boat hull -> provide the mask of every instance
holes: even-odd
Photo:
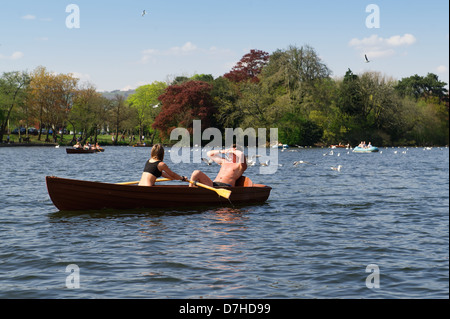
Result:
[[[66,149],[66,153],[69,154],[88,154],[100,152],[104,152],[104,149],[88,149],[90,150],[85,149],[67,148]]]
[[[61,211],[99,210],[102,209],[126,209],[149,208],[183,207],[202,206],[222,206],[241,204],[249,204],[264,203],[268,198],[270,194],[271,188],[267,186],[258,184],[253,184],[227,188],[232,191],[230,200],[220,197],[213,191],[202,188],[196,188],[185,185],[161,185],[150,187],[145,187],[104,183],[60,178],[47,176],[46,182],[49,195],[54,205]]]
[[[377,152],[380,150],[376,147],[364,148],[359,147],[355,147],[353,150],[353,152],[358,153],[370,153]]]
[[[67,154],[83,154],[96,153],[96,150],[92,150],[78,149],[73,149],[67,148],[66,151]]]

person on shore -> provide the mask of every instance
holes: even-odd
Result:
[[[187,177],[181,176],[170,170],[168,166],[163,162],[164,158],[164,149],[161,144],[157,144],[152,147],[151,153],[151,157],[146,163],[138,186],[155,186],[156,180],[160,177],[168,178],[172,180],[176,180],[187,181]]]
[[[247,162],[244,153],[235,146],[234,144],[231,148],[224,150],[214,150],[207,153],[208,157],[221,166],[219,172],[213,182],[206,174],[199,170],[194,171],[191,176],[191,181],[198,182],[211,187],[233,187],[236,185],[236,181],[241,177],[247,168]],[[190,187],[196,187],[192,183]]]

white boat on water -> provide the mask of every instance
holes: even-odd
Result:
[[[359,153],[366,153],[379,152],[379,150],[378,148],[373,146],[369,147],[361,147],[357,146],[359,147],[355,147],[352,152]]]

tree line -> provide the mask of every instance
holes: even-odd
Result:
[[[27,127],[36,123],[39,127],[39,141],[44,131],[46,140],[62,138],[65,133],[64,129],[57,136],[57,130],[64,128],[73,132],[73,140],[79,137],[85,140],[89,138],[97,139],[97,135],[103,131],[115,134],[115,144],[119,139],[119,134],[135,134],[141,139],[144,135],[151,143],[155,141],[170,143],[170,133],[174,128],[183,127],[192,130],[193,120],[202,120],[202,128],[215,127],[223,131],[227,128],[278,128],[280,143],[301,146],[325,145],[341,143],[355,145],[364,140],[379,146],[418,145],[449,145],[449,95],[445,82],[440,81],[437,75],[430,73],[425,76],[414,75],[400,80],[396,80],[376,72],[353,73],[349,68],[343,78],[333,78],[331,71],[312,47],[306,45],[301,47],[290,46],[286,49],[280,49],[270,54],[261,50],[251,50],[227,73],[216,78],[209,74],[197,74],[191,77],[179,76],[168,83],[156,81],[150,84],[141,86],[127,99],[117,93],[113,99],[104,98],[91,83],[82,84],[70,74],[56,74],[40,66],[30,73],[20,71],[4,73],[0,78],[0,141],[11,125]]]

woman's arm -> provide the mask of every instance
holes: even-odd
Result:
[[[162,170],[162,176],[166,177],[164,178],[169,178],[173,180],[182,180],[182,181],[186,180],[186,178],[177,174],[168,168],[168,166],[164,163],[162,162],[158,164],[158,168],[161,172]]]

